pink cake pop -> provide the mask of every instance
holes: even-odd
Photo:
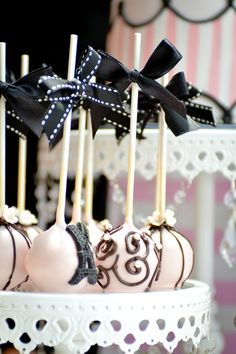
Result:
[[[132,83],[131,112],[129,155],[128,176],[127,183],[126,206],[126,219],[124,224],[119,227],[106,231],[97,245],[95,250],[96,262],[99,271],[98,276],[98,282],[106,292],[141,292],[146,290],[150,287],[150,283],[152,276],[156,271],[159,262],[158,251],[155,244],[149,235],[140,232],[133,224],[133,206],[134,184],[135,160],[136,131],[137,115],[138,89],[137,83]],[[141,37],[139,33],[135,33],[135,63],[134,67],[137,69],[139,65]]]
[[[165,221],[161,220],[158,212],[154,212],[152,217],[147,218],[147,226],[149,226],[150,234],[157,247],[159,250],[159,266],[157,272],[153,274],[153,277],[150,289],[153,290],[181,288],[192,272],[194,256],[193,249],[186,237],[173,228],[176,221],[173,215],[173,211],[167,209],[166,212]]]
[[[84,231],[82,224],[76,226],[72,225],[66,226],[65,219],[65,207],[67,179],[69,150],[71,119],[72,113],[70,112],[66,119],[63,130],[63,140],[62,138],[63,147],[58,202],[56,218],[55,224],[45,231],[41,233],[35,238],[32,246],[26,258],[25,265],[30,278],[39,290],[47,292],[76,293],[80,291],[88,282],[92,283],[96,282],[95,266],[91,264],[93,260],[85,239],[87,236]],[[77,35],[71,35],[68,74],[68,79],[72,80],[74,76],[77,47]]]

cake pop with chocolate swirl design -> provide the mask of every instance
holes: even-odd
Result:
[[[151,284],[152,275],[157,272],[159,261],[159,252],[151,237],[146,233],[142,233],[132,225],[126,223],[118,227],[110,230],[104,233],[100,241],[95,248],[95,254],[98,271],[98,283],[106,292],[142,292],[148,290]]]
[[[138,87],[136,83],[132,83],[130,132],[129,149],[128,176],[127,180],[126,207],[125,223],[118,227],[106,231],[101,238],[95,249],[95,258],[98,271],[98,283],[106,292],[142,292],[148,290],[153,273],[155,273],[159,263],[159,256],[158,251],[154,242],[148,234],[142,233],[133,225],[133,208],[134,186],[136,133],[137,115]],[[141,41],[141,37],[140,33],[135,33],[135,68],[139,67],[139,54]]]

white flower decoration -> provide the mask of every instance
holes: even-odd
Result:
[[[18,217],[20,224],[22,224],[24,226],[30,226],[28,225],[36,224],[38,220],[37,219],[34,214],[32,214],[29,210],[25,210],[21,211],[18,210]]]
[[[112,226],[108,219],[103,219],[105,220],[100,221],[98,225],[101,230],[104,231],[112,229]]]
[[[0,218],[2,218],[7,222],[13,224],[17,223],[18,221],[18,219],[16,213],[16,209],[14,207],[10,207],[9,209],[8,205],[4,205],[3,208],[0,208]]]
[[[176,222],[176,218],[174,216],[174,211],[167,209],[165,213],[165,217],[161,216],[159,212],[158,211],[154,211],[152,216],[148,216],[145,222],[145,224],[147,227],[154,226],[159,226],[165,223],[170,226],[172,227],[174,226]]]
[[[174,216],[174,211],[169,209],[167,209],[166,212],[165,216],[166,224],[172,227],[174,226],[176,222],[176,218]]]

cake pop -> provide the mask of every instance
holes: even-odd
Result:
[[[159,250],[159,266],[157,272],[153,274],[150,290],[172,289],[181,288],[192,272],[194,255],[192,246],[188,239],[174,228],[176,220],[175,221],[173,210],[166,210],[165,220],[161,219],[159,212],[154,212],[152,217],[148,217],[146,224],[149,228],[150,232],[150,236],[156,244],[156,245]]]
[[[149,289],[151,277],[156,271],[159,261],[158,251],[155,244],[148,234],[142,233],[133,225],[133,206],[134,184],[135,158],[136,131],[137,117],[138,85],[132,82],[131,111],[130,129],[129,158],[127,183],[126,204],[126,214],[125,223],[118,227],[105,232],[100,241],[97,245],[95,250],[96,262],[98,269],[98,282],[103,289],[108,292],[141,292]],[[141,37],[140,33],[135,33],[135,70],[139,65],[139,57]]]
[[[150,290],[173,289],[182,287],[186,279],[190,276],[193,266],[193,250],[191,244],[184,236],[174,229],[175,221],[174,212],[171,210],[166,210],[166,164],[167,142],[166,133],[167,135],[167,128],[165,120],[165,115],[162,109],[159,116],[159,128],[158,155],[156,181],[156,198],[155,202],[156,208],[152,216],[147,218],[146,225],[149,227],[150,235],[159,250],[160,258],[159,268],[153,275]],[[168,80],[168,73],[162,77],[162,85],[165,86]]]
[[[60,176],[59,193],[56,217],[56,222],[47,230],[39,234],[35,239],[25,262],[25,266],[32,281],[39,290],[47,292],[74,293],[79,292],[88,282],[92,283],[96,283],[96,275],[93,268],[91,273],[91,267],[92,259],[85,239],[87,235],[82,224],[78,225],[70,225],[66,226],[65,219],[65,207],[67,179],[69,150],[71,121],[72,111],[68,109],[69,113],[65,121],[63,132],[63,149]],[[71,35],[70,50],[68,72],[68,80],[74,79],[77,45],[77,35]]]

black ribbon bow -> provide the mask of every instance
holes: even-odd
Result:
[[[200,96],[200,91],[194,86],[189,84],[185,85],[186,82],[184,76],[183,71],[175,75],[167,85],[166,88],[180,100],[182,101],[185,106],[187,115],[187,119],[190,125],[192,124],[192,120],[201,123],[210,125],[215,126],[214,118],[211,107],[199,103],[195,103],[194,99]],[[146,125],[148,121],[152,120],[157,118],[160,112],[160,106],[159,102],[156,98],[140,93],[139,101],[138,124],[141,131],[141,136]],[[169,119],[171,117],[166,117],[166,121],[168,126],[172,131],[174,133],[178,132],[178,124],[175,120]]]
[[[50,147],[53,148],[61,135],[61,131],[65,120],[72,109],[80,106],[85,99],[94,103],[97,105],[111,108],[122,109],[122,104],[118,90],[111,87],[99,84],[93,82],[89,82],[91,78],[95,75],[101,61],[101,57],[92,47],[88,47],[84,54],[76,71],[76,77],[72,80],[66,80],[56,76],[42,76],[39,81],[39,84],[46,94],[46,97],[50,103],[50,105],[42,121],[43,128],[48,138]],[[97,131],[93,131],[94,136]]]
[[[198,128],[197,124],[187,118],[185,105],[173,94],[159,83],[156,80],[171,70],[179,61],[182,57],[176,48],[166,39],[163,39],[151,55],[143,69],[140,71],[127,69],[123,64],[105,52],[100,50],[97,52],[102,56],[102,61],[96,73],[97,78],[111,82],[112,86],[116,87],[120,93],[124,92],[132,82],[136,82],[139,86],[142,92],[158,100],[165,113],[166,121],[169,125],[171,121],[172,130],[175,135],[179,135]],[[105,109],[97,119],[102,120],[110,111]],[[182,80],[182,85],[187,86],[186,79]]]
[[[42,103],[43,93],[37,85],[39,77],[43,75],[50,75],[52,72],[51,68],[46,68],[40,68],[34,71],[33,71],[17,80],[13,83],[5,82],[0,81],[0,96],[3,96],[6,100],[7,106],[6,110],[7,114],[7,126],[11,129],[15,130],[16,133],[26,135],[29,127],[39,138],[42,132],[41,120],[47,107],[47,103]]]

